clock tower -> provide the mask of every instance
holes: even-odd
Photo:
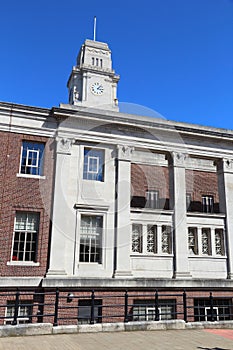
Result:
[[[77,65],[73,67],[67,85],[69,92],[69,104],[78,106],[98,108],[118,111],[117,88],[117,84],[120,78],[112,68],[111,52],[107,44],[92,40],[86,40],[81,48],[77,58]]]

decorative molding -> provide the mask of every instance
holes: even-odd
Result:
[[[131,161],[132,155],[133,150],[134,152],[134,147],[130,146],[117,145],[117,156],[118,160]]]
[[[66,154],[71,154],[71,148],[75,141],[74,139],[70,139],[57,137],[56,139],[57,143],[57,153]]]
[[[221,171],[227,173],[233,173],[233,159],[231,158],[223,158],[216,161],[216,162],[218,170],[219,171]]]
[[[86,46],[86,50],[89,52],[96,54],[109,56],[111,54],[107,51],[106,51],[99,49],[91,49],[87,47]]]
[[[188,157],[189,156],[185,153],[177,152],[170,152],[170,156],[172,161],[172,165],[176,167],[185,167],[185,162]]]

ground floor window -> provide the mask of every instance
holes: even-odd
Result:
[[[134,300],[133,304],[132,313],[133,318],[132,316],[133,321],[152,321],[156,320],[156,313],[155,300]],[[159,300],[158,309],[158,316],[159,320],[164,320],[175,319],[176,317],[176,301],[173,299],[166,299],[162,300]]]
[[[92,300],[90,299],[80,299],[78,303],[78,323],[81,324],[90,324],[91,320],[91,310]],[[102,300],[100,299],[95,299],[94,302],[94,323],[101,323],[102,321]]]
[[[202,299],[197,298],[199,299],[194,299],[194,317],[195,321],[213,321],[232,320],[233,318],[232,301],[233,300],[228,298],[220,299],[213,299],[213,303],[211,307],[211,303],[210,298],[206,299]],[[211,315],[213,315],[213,320],[211,319]]]
[[[80,262],[97,263],[102,263],[102,236],[103,220],[103,216],[87,215],[81,215],[80,238]]]
[[[26,300],[22,302],[21,302],[19,306],[18,313],[17,324],[20,324],[31,323],[32,319],[31,320],[32,314],[32,302],[30,301],[26,301]],[[13,301],[7,301],[7,304],[5,316],[5,324],[12,324],[13,318],[14,320],[15,308],[15,302]]]

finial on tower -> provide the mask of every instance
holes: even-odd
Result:
[[[94,33],[93,38],[94,36],[93,40],[96,41],[96,16],[94,16]]]

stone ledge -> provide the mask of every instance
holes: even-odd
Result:
[[[71,325],[63,325],[54,327],[51,323],[29,324],[25,324],[13,326],[10,325],[0,326],[0,337],[23,336],[37,335],[62,334],[94,333],[101,332],[114,332],[147,331],[165,330],[206,329],[233,329],[233,321],[200,322],[194,322],[186,323],[182,320],[169,320],[165,321],[149,321],[131,322],[125,323],[121,322],[117,323],[102,323],[90,325],[91,324]]]

